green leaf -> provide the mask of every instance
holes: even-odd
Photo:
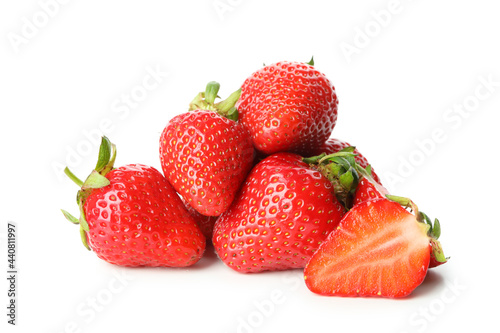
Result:
[[[232,107],[228,112],[226,117],[229,119],[234,121],[238,121],[239,116],[238,111],[236,107]]]
[[[70,222],[74,224],[79,224],[79,219],[78,219],[72,215],[68,212],[62,209],[61,210],[66,219]]]
[[[112,145],[110,141],[106,136],[102,136],[101,144],[100,146],[98,160],[95,169],[98,172],[102,171],[110,161],[111,153],[112,149]]]
[[[217,97],[218,92],[220,88],[220,84],[218,82],[212,81],[207,84],[205,92],[205,100],[209,105],[213,105],[215,100]]]
[[[313,164],[315,163],[326,155],[325,153],[321,153],[320,155],[309,157],[305,157],[301,160],[304,162],[308,164]]]
[[[338,177],[343,174],[347,171],[342,165],[334,163],[331,163],[327,166],[329,170],[334,176]]]
[[[366,168],[365,167],[365,171],[366,171],[368,175],[373,176],[372,173],[372,169],[371,164],[368,164]]]
[[[354,155],[351,155],[343,157],[347,160],[351,167],[354,166],[355,166],[356,163]]]
[[[431,243],[433,255],[436,260],[437,261],[443,263],[447,262],[447,259],[449,259],[445,257],[442,247],[440,243],[437,239],[431,239]]]
[[[206,109],[204,98],[204,92],[201,92],[196,95],[196,97],[190,102],[188,111],[193,111],[199,109]]]
[[[314,57],[312,56],[310,61],[305,64],[307,64],[313,66],[314,66]]]
[[[335,157],[331,158],[331,161],[335,163],[340,165],[346,169],[344,170],[349,170],[351,167],[351,165],[347,159],[343,157]]]
[[[393,195],[387,194],[386,193],[386,197],[390,200],[400,204],[401,205],[406,207],[410,207],[411,200],[407,198]]]
[[[92,172],[82,185],[82,190],[88,189],[92,189],[101,188],[106,186],[110,184],[110,181],[99,173],[97,171],[93,170]]]
[[[427,214],[421,211],[419,212],[420,216],[416,219],[419,221],[424,222],[428,224],[430,228],[430,232],[432,232],[433,228],[432,222],[431,221]]]
[[[114,168],[114,164],[116,159],[117,150],[116,149],[116,144],[115,146],[112,142],[111,145],[111,157],[108,163],[107,164],[99,173],[104,176],[105,175]]]
[[[83,203],[82,201],[79,205],[80,213],[79,223],[82,228],[86,231],[89,231],[89,227],[85,217],[85,213],[83,207]]]
[[[350,146],[346,147],[340,150],[339,152],[346,152],[353,153],[356,148],[355,146]]]
[[[353,188],[354,181],[355,179],[351,169],[348,170],[348,171],[343,174],[339,176],[339,180],[342,187],[349,191]]]
[[[432,235],[435,239],[439,239],[439,238],[441,234],[441,228],[439,220],[436,218],[434,221],[434,225],[432,231]]]
[[[91,250],[87,242],[86,232],[83,228],[82,226],[80,229],[80,234],[82,242],[86,249],[90,251]]]
[[[337,158],[349,156],[353,156],[353,153],[351,152],[343,151],[339,151],[339,152],[327,155],[321,158],[318,162],[319,163],[331,161],[336,161],[333,159]]]

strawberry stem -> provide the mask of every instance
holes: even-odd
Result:
[[[204,97],[205,97],[205,101],[210,105],[214,105],[215,100],[218,96],[218,92],[220,88],[220,84],[218,82],[212,81],[207,84]]]
[[[220,84],[214,81],[210,81],[206,87],[205,92],[199,92],[189,105],[189,111],[199,110],[197,109],[213,111],[226,118],[236,121],[238,120],[238,112],[235,106],[241,95],[241,89],[239,89],[234,92],[226,99],[215,104],[215,98],[220,98],[217,94],[220,88]]]

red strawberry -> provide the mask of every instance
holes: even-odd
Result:
[[[192,207],[183,199],[182,199],[184,204],[186,208],[193,218],[198,226],[199,226],[203,234],[206,238],[207,242],[211,242],[214,226],[215,223],[218,217],[216,216],[206,216],[201,214]]]
[[[65,173],[81,187],[77,197],[81,213],[80,220],[63,211],[64,215],[73,223],[80,224],[81,239],[88,250],[92,249],[98,257],[110,263],[122,266],[162,266],[179,267],[192,265],[201,258],[205,248],[205,239],[168,181],[154,168],[138,164],[127,165],[113,170],[116,153],[115,147],[103,136],[97,167],[83,183],[66,168]]]
[[[231,268],[241,273],[258,272],[268,270],[281,270],[304,267],[311,256],[326,237],[337,225],[344,213],[344,209],[336,199],[330,182],[317,171],[310,169],[302,160],[300,156],[289,153],[278,153],[263,160],[252,170],[237,197],[231,206],[216,222],[213,235],[213,241],[216,252],[223,262]]]
[[[358,155],[354,155],[356,150],[355,147],[349,146],[335,153],[327,155],[323,153],[317,156],[303,158],[303,160],[313,168],[318,170],[327,178],[332,182],[338,200],[348,209],[359,202],[379,197],[383,199],[388,192],[383,186],[376,182],[372,176],[370,166],[363,168],[357,161]]]
[[[431,228],[422,218],[415,205],[409,202],[415,212],[415,216],[402,208],[400,204],[386,199],[370,200],[355,206],[344,216],[337,229],[328,236],[306,266],[304,273],[307,287],[312,291],[322,295],[402,297],[409,295],[425,278],[430,261],[432,249],[436,253],[443,253],[440,244],[432,235]],[[446,260],[441,255],[439,261]]]
[[[371,179],[369,179],[363,176],[360,180],[357,186],[356,190],[354,194],[353,205],[356,205],[360,203],[365,201],[372,200],[380,198],[385,198],[385,195],[389,193],[383,186]]]
[[[254,150],[248,131],[239,123],[218,114],[217,111],[230,117],[235,117],[234,104],[239,95],[239,91],[231,95],[229,99],[217,104],[212,103],[217,95],[218,83],[212,82],[207,85],[207,92],[199,94],[192,103],[191,108],[203,107],[207,110],[197,109],[174,117],[165,128],[160,139],[160,158],[164,174],[180,195],[195,209],[203,215],[212,216],[217,216],[221,214],[227,209],[252,166],[254,154]]]
[[[246,79],[241,88],[242,93],[237,105],[241,123],[250,131],[255,147],[266,155],[282,151],[306,152],[325,142],[330,135],[336,123],[338,100],[333,86],[327,78],[310,64],[284,61],[261,68]]]
[[[308,152],[304,154],[305,157],[309,157],[317,155],[324,153],[327,155],[336,153],[346,148],[352,146],[347,142],[339,139],[333,138],[329,138],[327,141]],[[361,154],[357,148],[352,151],[356,155],[355,158],[356,162],[363,168],[369,167],[371,171],[371,175],[377,183],[381,184],[380,179],[371,166],[367,159]]]

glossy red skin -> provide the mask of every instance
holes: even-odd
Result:
[[[133,267],[138,266],[156,266],[179,267],[189,266],[195,263],[202,257],[205,247],[205,238],[197,225],[184,206],[172,187],[159,171],[149,166],[135,164],[121,167],[110,171],[105,177],[110,180],[110,185],[92,191],[86,200],[84,206],[85,216],[89,226],[87,234],[87,241],[91,249],[96,253],[99,258],[116,265]]]
[[[173,118],[165,128],[160,139],[160,159],[164,174],[179,194],[195,209],[202,214],[208,216],[217,216],[223,213],[229,206],[252,166],[254,154],[254,149],[248,131],[240,124],[221,116],[214,112],[205,110],[197,110],[181,114]]]
[[[345,148],[352,145],[347,142],[339,139],[333,138],[329,138],[327,141],[321,144],[306,152],[304,152],[303,156],[308,157],[320,155],[322,153],[331,154],[336,153]],[[367,159],[363,156],[357,148],[353,152],[357,155],[355,158],[356,161],[361,167],[366,168],[370,164]],[[381,184],[380,178],[378,176],[375,172],[372,165],[372,176],[374,180]]]
[[[213,231],[215,223],[218,217],[216,216],[206,216],[201,214],[183,200],[184,204],[186,208],[202,231],[202,234],[206,237],[207,241],[207,242],[211,242],[212,238]]]
[[[252,170],[232,206],[216,221],[213,237],[214,248],[221,259],[226,265],[238,272],[245,273],[291,269],[304,267],[314,252],[331,231],[335,229],[344,213],[344,209],[335,197],[331,183],[319,172],[311,169],[302,161],[300,156],[289,153],[278,153],[263,160]]]
[[[385,198],[385,195],[389,193],[383,186],[377,183],[373,183],[365,177],[362,177],[359,182],[355,192],[353,201],[353,205],[356,205],[362,202],[381,198]]]
[[[329,137],[336,123],[338,102],[334,87],[322,72],[317,71],[314,67],[304,63],[283,61],[259,69],[246,79],[241,88],[242,92],[237,105],[239,113],[239,120],[250,132],[256,149],[267,155],[278,152],[287,151],[301,153],[321,144]]]
[[[430,261],[429,238],[426,233],[426,229],[417,222],[414,216],[396,203],[385,199],[378,199],[364,202],[353,207],[344,217],[335,231],[330,234],[310,260],[304,271],[306,286],[315,293],[328,296],[371,297],[383,297],[396,298],[408,296],[417,287],[422,283],[426,275]]]

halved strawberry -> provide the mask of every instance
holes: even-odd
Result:
[[[407,199],[396,197],[391,197],[399,203],[384,199],[378,199],[364,202],[353,207],[344,217],[338,226],[319,247],[305,268],[304,275],[307,287],[313,292],[323,295],[401,297],[409,295],[425,278],[431,258],[431,248],[438,261],[445,261],[440,244],[431,234],[431,228],[413,203]],[[411,206],[415,215],[404,209],[400,203]]]

